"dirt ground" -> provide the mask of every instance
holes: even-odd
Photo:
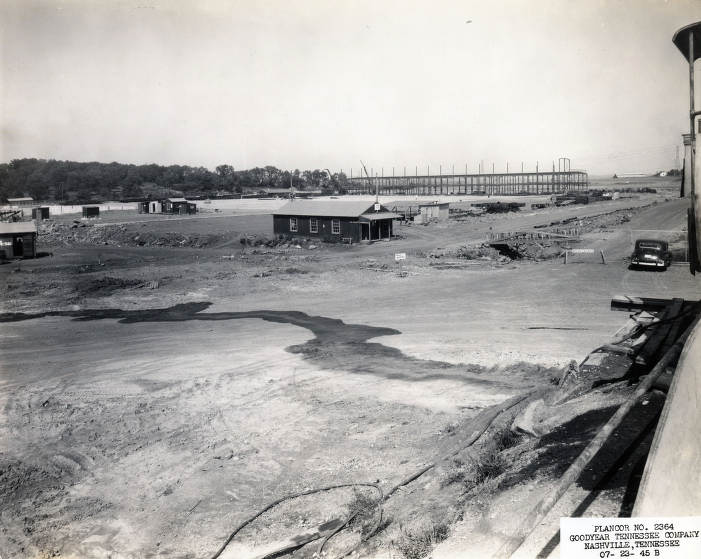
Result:
[[[511,399],[542,394],[547,403],[570,361],[581,362],[592,349],[610,340],[628,316],[608,309],[613,294],[699,299],[699,284],[680,263],[663,273],[629,270],[627,260],[636,230],[681,230],[685,203],[660,194],[609,202],[421,226],[400,225],[397,241],[350,247],[307,243],[261,244],[269,216],[227,216],[150,225],[126,218],[122,224],[69,227],[63,234],[39,236],[40,249],[53,255],[1,266],[0,391],[0,554],[4,557],[212,557],[234,528],[268,504],[284,496],[334,484],[372,483],[386,492],[413,473],[435,463],[435,467],[394,493],[378,519],[374,487],[340,488],[284,502],[245,527],[230,543],[221,557],[260,557],[357,510],[357,519],[327,543],[323,554],[338,557],[376,528],[359,553],[366,557],[434,557],[486,556],[509,538],[525,507],[544,492],[631,390],[629,382],[612,383],[553,407],[548,431],[535,436],[510,429],[527,402],[514,403],[469,449],[462,448],[491,412]],[[591,220],[577,246],[606,250],[607,264],[590,259],[509,260],[492,254],[459,256],[460,247],[482,245],[490,232],[534,230],[550,222],[601,215]],[[630,505],[630,478],[641,457],[630,455],[616,478],[588,505],[587,514],[617,515]],[[132,241],[140,232],[214,239],[205,245],[168,246]],[[99,244],[74,232],[116,227]],[[640,417],[660,410],[662,400],[652,398]],[[552,531],[530,545],[536,552],[549,543]],[[294,553],[311,558],[321,540]],[[631,440],[649,435],[642,429],[623,435]],[[409,253],[401,265],[394,261],[395,251]],[[475,473],[475,465],[491,464],[492,469]],[[240,236],[250,235],[252,243],[242,246]]]

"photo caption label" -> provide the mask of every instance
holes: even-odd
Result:
[[[560,556],[569,559],[651,558],[670,559],[701,558],[701,515],[692,517],[650,517],[628,518],[560,518]]]

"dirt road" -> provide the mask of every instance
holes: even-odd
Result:
[[[407,247],[418,250],[479,238],[491,227],[507,230],[531,226],[553,218],[538,213],[472,229],[421,228],[426,235],[371,247],[252,256],[248,259],[222,260],[223,250],[62,248],[55,256],[0,269],[8,296],[0,320],[0,485],[2,492],[0,551],[3,556],[118,557],[208,557],[237,523],[280,495],[333,483],[377,480],[390,485],[430,461],[439,446],[449,443],[457,425],[472,419],[482,408],[549,383],[559,367],[609,339],[626,317],[608,310],[611,296],[618,293],[699,298],[699,284],[679,265],[663,273],[633,272],[621,261],[565,265],[560,261],[478,265],[471,269],[437,270],[407,261],[404,277],[397,275],[392,254]],[[296,505],[246,532],[227,551],[229,557],[244,557],[251,549],[337,516],[350,496],[341,493],[306,506]],[[674,201],[647,208],[628,224],[635,228],[677,227],[682,205]],[[96,278],[159,279],[161,287],[82,292],[74,290],[83,277]],[[617,256],[626,254],[626,230],[591,239]],[[387,265],[385,271],[374,272],[359,265],[367,258]],[[562,208],[557,216],[583,212]]]

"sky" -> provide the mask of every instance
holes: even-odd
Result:
[[[548,168],[560,157],[570,157],[572,166],[596,174],[652,172],[674,168],[677,146],[682,157],[681,134],[688,131],[688,65],[671,41],[676,29],[701,19],[701,0],[541,0],[465,1],[437,0],[0,0],[0,162],[25,157],[132,163],[185,164],[211,168],[226,163],[238,169],[269,165],[285,169],[327,168],[357,175],[361,160],[376,173],[444,172],[476,172],[481,161],[485,170],[525,169]]]

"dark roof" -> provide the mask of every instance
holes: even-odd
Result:
[[[701,22],[695,22],[679,29],[674,35],[672,40],[673,42],[681,52],[688,62],[690,61],[689,42],[689,36],[693,34],[693,39],[694,61],[701,57]]]
[[[286,204],[273,212],[273,215],[312,216],[335,217],[358,217],[366,213],[374,212],[374,202],[362,201],[344,201],[295,200]],[[381,207],[381,211],[387,211],[385,207]]]
[[[36,225],[33,221],[31,222],[0,222],[0,234],[15,234],[36,233],[37,231]]]
[[[638,239],[635,241],[636,245],[649,244],[653,245],[660,244],[664,246],[668,246],[668,242],[663,240],[657,239]]]

